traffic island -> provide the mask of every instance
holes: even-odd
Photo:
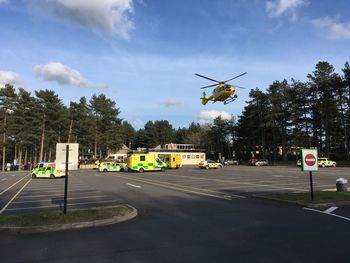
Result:
[[[0,215],[0,232],[4,233],[26,233],[24,234],[46,232],[93,227],[106,226],[130,220],[136,217],[138,213],[136,208],[129,205],[118,205],[116,206],[71,210],[66,214],[57,211],[28,214],[14,215]]]
[[[255,195],[254,197],[283,202],[291,203],[309,207],[324,207],[329,206],[346,205],[350,204],[350,192],[346,192],[324,191],[314,191],[314,200],[311,200],[309,192],[299,193],[271,193],[259,195]]]

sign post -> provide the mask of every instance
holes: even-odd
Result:
[[[317,149],[302,149],[302,171],[309,171],[310,185],[311,200],[315,199],[314,198],[313,191],[313,185],[312,172],[314,171],[318,171],[318,160]]]
[[[69,156],[69,146],[67,143],[66,147],[67,148],[62,150],[65,151],[66,151],[66,161],[65,163],[66,167],[65,169],[66,175],[64,179],[64,200],[63,213],[66,214],[67,212],[67,201],[68,183],[68,174]]]

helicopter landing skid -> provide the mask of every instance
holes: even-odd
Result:
[[[234,101],[237,97],[231,97],[229,98],[224,101],[224,105],[228,104]]]

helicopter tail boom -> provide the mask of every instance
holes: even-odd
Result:
[[[210,99],[211,98],[207,97],[205,92],[203,92],[203,97],[199,99],[203,100],[202,101],[202,105],[206,105],[207,103]]]

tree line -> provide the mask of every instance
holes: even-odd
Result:
[[[334,67],[328,62],[322,61],[317,63],[313,72],[307,75],[307,81],[303,82],[293,79],[289,82],[286,80],[273,82],[265,92],[257,88],[249,92],[250,99],[244,109],[237,124],[235,141],[238,149],[243,155],[248,156],[253,152],[258,151],[261,158],[277,160],[280,152],[283,160],[294,159],[298,158],[298,152],[300,148],[309,147],[317,147],[320,156],[324,156],[330,158],[350,160],[350,83],[350,68],[347,61],[342,70],[342,74],[335,73]]]
[[[124,144],[132,148],[151,148],[169,143],[186,143],[200,145],[206,150],[208,157],[218,159],[223,157],[230,158],[249,159],[253,154],[259,158],[265,158],[276,160],[298,159],[298,149],[305,147],[317,147],[322,155],[337,159],[350,159],[350,65],[346,62],[341,75],[335,73],[334,67],[327,62],[319,62],[312,73],[308,74],[306,82],[294,80],[275,81],[264,91],[257,88],[250,91],[247,103],[241,115],[237,119],[225,120],[220,117],[216,118],[213,123],[203,125],[193,122],[187,127],[175,129],[167,120],[148,121],[143,128],[136,131],[130,123],[120,118],[120,110],[114,101],[101,94],[94,94],[89,100],[82,96],[78,102],[70,102],[69,106],[64,105],[58,95],[53,90],[41,90],[31,93],[22,88],[15,89],[11,84],[0,88],[0,123],[2,167],[8,162],[12,163],[16,159],[19,165],[43,160],[54,161],[56,142],[79,142],[80,153],[103,157],[110,152],[116,151]]]

